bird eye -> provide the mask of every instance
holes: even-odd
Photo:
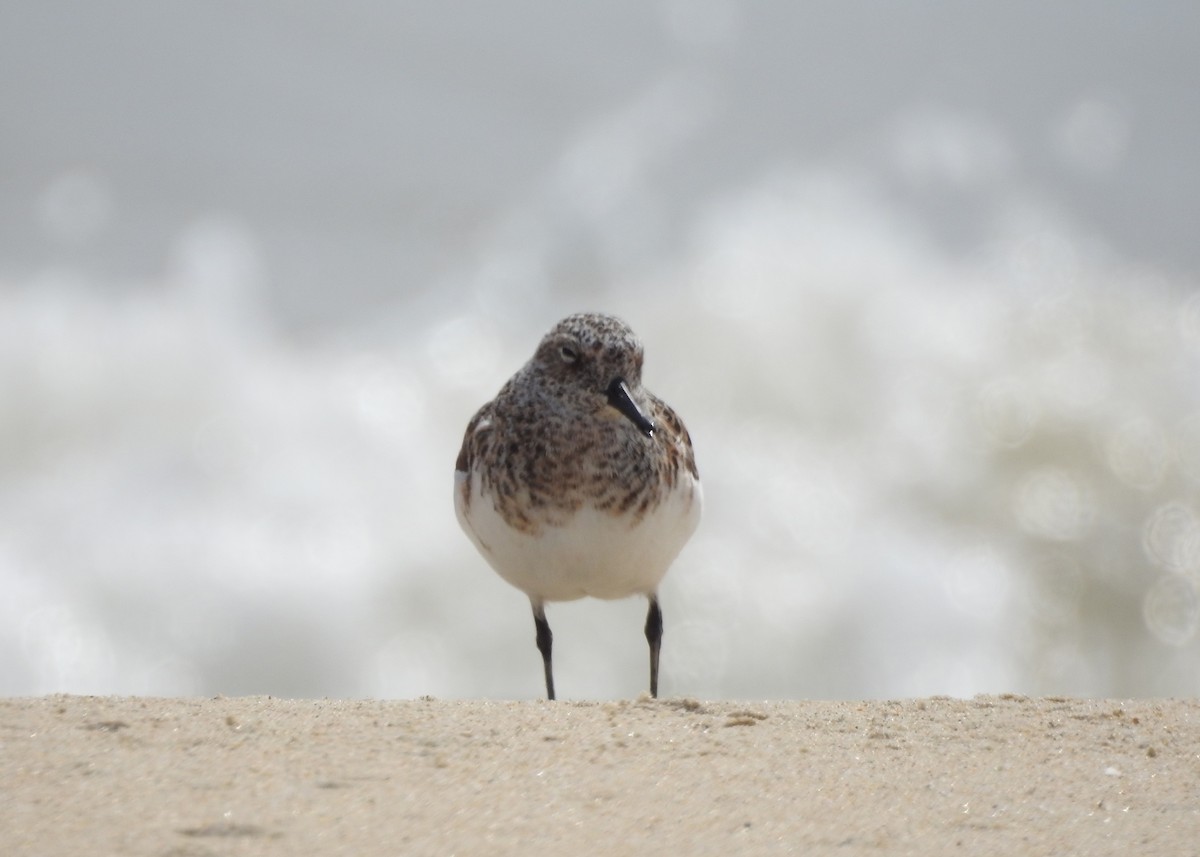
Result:
[[[577,351],[570,346],[565,345],[561,347],[560,352],[563,361],[567,363],[573,363],[577,361],[579,356]]]

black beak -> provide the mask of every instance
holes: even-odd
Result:
[[[648,437],[652,437],[655,429],[655,423],[645,415],[631,397],[625,382],[622,378],[618,377],[611,382],[607,389],[608,403],[628,419],[643,433]]]

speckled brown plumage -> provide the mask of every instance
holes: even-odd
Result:
[[[485,494],[490,495],[498,511],[513,528],[535,534],[543,527],[559,525],[586,502],[617,515],[631,514],[632,525],[674,489],[681,468],[699,478],[690,437],[680,418],[665,402],[641,387],[642,346],[623,322],[613,318],[590,314],[568,317],[545,337],[531,361],[506,383],[495,398],[476,413],[468,425],[456,463],[456,471],[471,472],[479,459],[489,463],[480,470]],[[633,398],[657,427],[651,437],[644,436],[629,420],[599,416],[610,407],[603,393],[612,377],[624,377]],[[563,347],[578,347],[579,359],[570,364],[560,355]],[[470,505],[469,484],[460,485],[464,502]]]

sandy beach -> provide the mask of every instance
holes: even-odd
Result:
[[[201,857],[205,855],[638,853],[717,854],[797,853],[816,854],[1194,854],[1200,852],[1200,701],[991,697],[859,702],[709,702],[686,699],[574,702],[284,700],[269,698],[172,699],[51,696],[0,700],[0,851],[7,855],[139,855]]]

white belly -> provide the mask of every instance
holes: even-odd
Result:
[[[698,525],[702,507],[702,492],[699,482],[682,473],[673,494],[638,521],[585,505],[561,526],[543,526],[536,535],[512,529],[495,509],[492,498],[481,493],[481,479],[471,479],[469,504],[464,502],[465,473],[455,472],[455,508],[461,526],[492,567],[508,582],[536,600],[565,601],[588,597],[612,599],[655,592],[667,570]]]

